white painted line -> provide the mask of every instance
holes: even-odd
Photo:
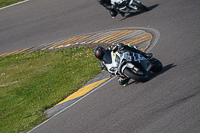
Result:
[[[25,1],[18,2],[14,4],[4,7],[0,8],[0,10],[1,10],[14,6],[24,3],[29,1],[31,0],[23,0]]]
[[[108,83],[115,78],[117,77],[115,75],[114,77],[108,80],[102,84],[91,91],[75,102],[73,103],[69,106],[65,108],[59,112],[48,119],[37,126],[26,133],[30,133],[34,130],[41,126],[47,122],[61,113],[72,106],[77,103],[83,99],[97,90],[103,86]]]

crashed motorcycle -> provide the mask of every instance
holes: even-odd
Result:
[[[118,76],[130,78],[136,81],[143,82],[147,81],[149,79],[149,75],[151,72],[155,72],[156,73],[161,71],[163,67],[161,62],[157,59],[153,57],[149,58],[145,58],[145,57],[138,53],[134,53],[129,51],[117,51],[115,52],[111,50],[107,50],[103,58],[103,61],[104,69],[113,75],[118,75]]]
[[[141,4],[142,3],[138,0],[111,0],[111,4],[115,5],[117,7],[117,11],[119,12],[126,13],[135,13],[139,11],[148,11],[148,9],[145,5]]]

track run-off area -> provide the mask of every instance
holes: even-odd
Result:
[[[132,79],[127,87],[118,85],[117,79],[113,78],[93,91],[71,106],[65,109],[30,131],[31,133],[38,132],[71,132],[75,133],[84,132],[90,133],[111,132],[117,132],[122,133],[126,132],[135,133],[153,133],[157,132],[168,133],[196,133],[200,131],[200,81],[199,72],[200,59],[199,57],[200,41],[199,37],[200,33],[200,15],[199,8],[200,2],[197,0],[192,1],[180,0],[175,1],[173,0],[164,1],[152,0],[153,1],[142,0],[141,2],[151,10],[147,12],[129,15],[123,19],[119,14],[115,19],[111,19],[107,10],[96,1],[84,0],[78,1],[68,0],[70,1],[60,0],[29,0],[28,2],[0,10],[1,25],[0,30],[0,55],[18,53],[41,49],[47,49],[49,50],[88,44],[103,44],[123,42],[128,43],[139,44],[140,49],[150,52],[163,63],[163,71],[157,74],[152,74],[149,81],[142,83],[135,83]],[[144,29],[152,29],[159,33],[155,44],[153,48],[148,44],[154,40],[154,34]],[[135,29],[134,27],[144,27]]]

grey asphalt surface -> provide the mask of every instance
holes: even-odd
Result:
[[[123,133],[128,132],[133,133],[196,133],[200,132],[200,79],[199,75],[200,55],[200,41],[199,37],[200,33],[200,0],[194,0],[189,1],[185,0],[172,0],[164,1],[154,0],[150,1],[146,0],[141,1],[152,10],[148,12],[134,15],[124,19],[119,15],[115,19],[111,19],[107,11],[96,2],[98,1],[84,0],[79,1],[69,0],[32,0],[26,3],[2,10],[0,10],[0,54],[11,51],[60,40],[71,36],[109,29],[125,27],[143,27],[154,28],[160,32],[160,37],[158,43],[151,51],[158,59],[162,61],[164,67],[162,72],[152,75],[149,81],[145,83],[135,83],[132,79],[127,87],[119,86],[116,78],[98,89],[77,103],[32,131],[32,133],[52,133],[59,132],[78,133],[82,132],[87,133],[100,133],[104,132],[109,133]]]

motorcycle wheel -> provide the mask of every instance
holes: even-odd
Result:
[[[152,66],[151,71],[157,73],[161,71],[163,67],[162,63],[157,59],[155,58],[154,57],[151,61],[152,65],[153,63],[153,68]]]
[[[134,2],[133,1],[132,6],[136,6],[139,10],[144,11],[148,11],[149,9],[144,5],[140,3]]]
[[[144,82],[148,80],[148,75],[141,75],[134,73],[131,69],[127,68],[124,69],[124,74],[130,78],[133,79],[137,81]]]

